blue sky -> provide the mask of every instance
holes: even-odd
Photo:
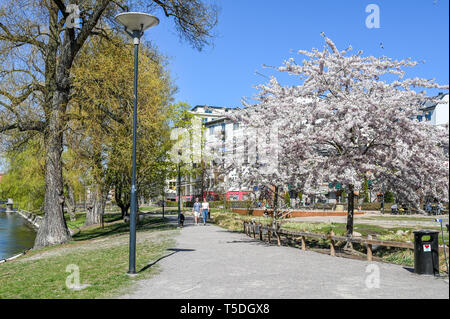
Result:
[[[299,0],[217,0],[216,3],[221,7],[214,45],[199,52],[192,48],[185,42],[180,41],[170,21],[160,16],[161,24],[147,31],[145,37],[156,45],[162,53],[170,58],[170,71],[179,89],[175,100],[185,102],[193,106],[203,104],[232,107],[241,107],[241,97],[251,97],[257,92],[252,86],[267,82],[267,79],[254,73],[257,71],[265,75],[277,74],[269,69],[262,68],[263,64],[275,66],[281,65],[282,61],[292,56],[301,62],[302,57],[294,53],[300,49],[322,48],[324,43],[319,33],[323,32],[335,42],[339,49],[344,49],[351,44],[355,51],[364,50],[364,55],[385,56],[400,59],[409,57],[414,60],[427,62],[410,70],[408,76],[413,77],[436,78],[437,82],[443,84],[449,84],[449,0],[392,0],[388,1],[336,0],[317,0],[313,1]],[[366,6],[372,3],[380,7],[380,29],[367,29],[365,22],[368,15],[365,11]],[[379,46],[383,43],[384,50]],[[429,92],[430,95],[438,92]]]

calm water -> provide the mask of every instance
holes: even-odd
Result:
[[[0,211],[0,260],[6,258],[10,257],[32,247],[35,239],[36,233],[32,227],[19,215],[16,213],[6,213]]]

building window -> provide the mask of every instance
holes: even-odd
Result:
[[[223,123],[222,122],[221,127],[222,141],[225,141],[225,138],[226,134],[225,136],[226,131],[225,128],[225,124]]]
[[[418,115],[417,118],[417,119],[420,123],[423,119],[423,116],[422,115]]]
[[[432,112],[427,112],[425,115],[426,121],[431,121]]]
[[[206,108],[205,113],[212,114],[212,111],[208,109],[207,110]]]
[[[212,127],[209,127],[209,134],[212,135],[214,134],[214,126],[210,126]]]

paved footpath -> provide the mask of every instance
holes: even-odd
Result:
[[[417,298],[449,298],[449,288],[448,279],[417,275],[401,266],[376,262],[370,262],[337,257],[288,247],[279,247],[254,240],[240,233],[234,233],[213,225],[195,226],[188,216],[187,223],[177,238],[177,243],[175,249],[168,250],[166,256],[157,262],[162,269],[161,273],[149,279],[139,281],[130,293],[119,298],[267,298],[271,299],[284,298]],[[373,279],[379,273],[379,288],[373,287]]]

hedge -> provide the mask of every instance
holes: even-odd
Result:
[[[226,201],[226,207],[227,209],[236,208],[245,208],[250,207],[248,206],[252,204],[248,201]],[[224,202],[225,201],[209,201],[210,208],[223,208]],[[176,207],[178,206],[178,202],[176,201],[167,201],[166,203],[166,207]],[[183,205],[185,207],[193,207],[194,202],[190,201],[191,202],[184,202]]]

